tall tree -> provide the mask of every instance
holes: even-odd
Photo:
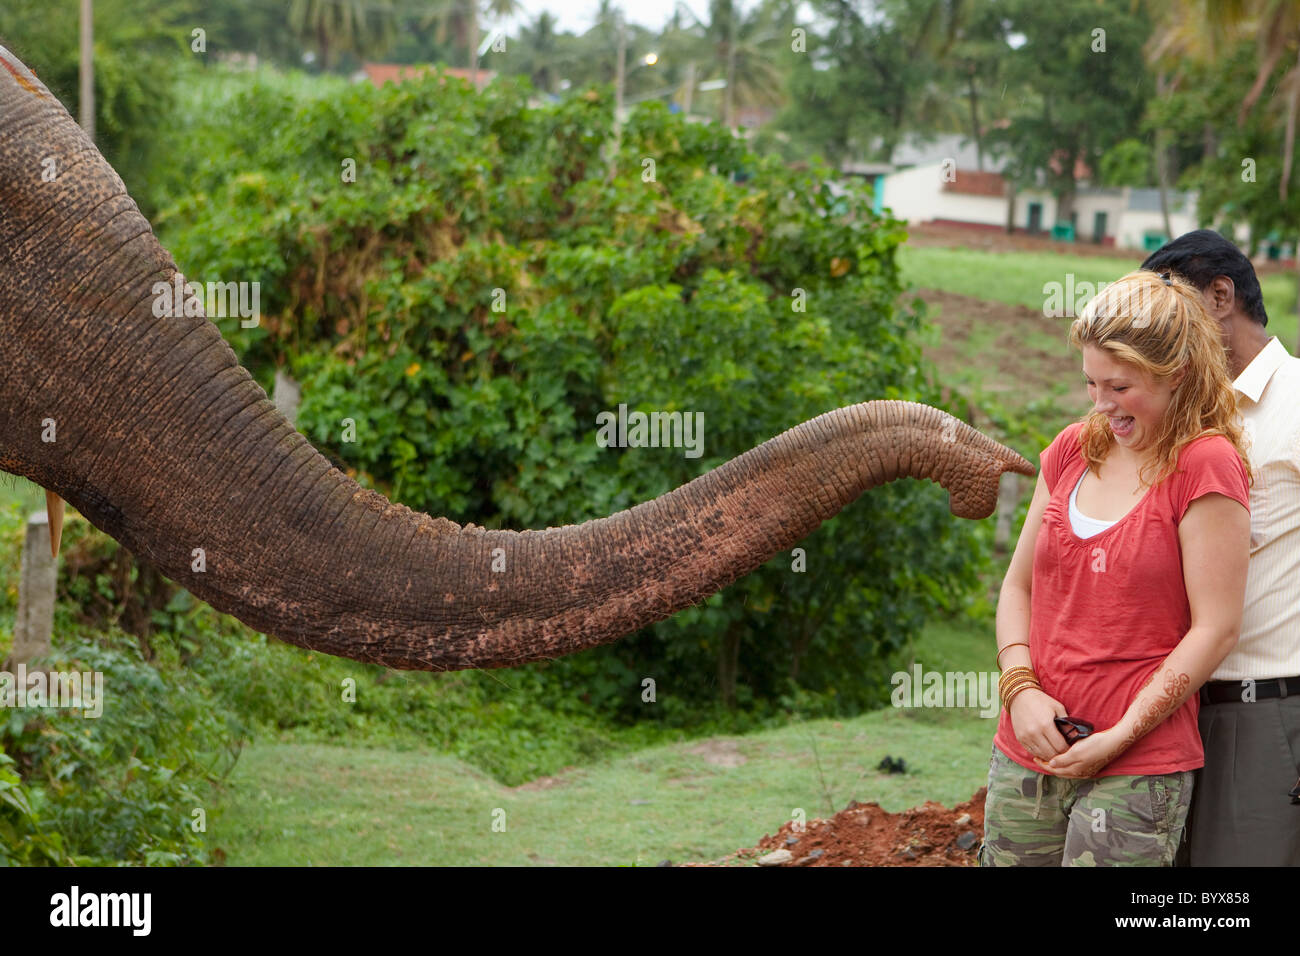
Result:
[[[633,101],[650,93],[662,85],[661,62],[651,67],[644,64],[644,55],[658,51],[659,40],[654,33],[632,23],[621,22],[622,8],[613,0],[600,0],[592,25],[582,35],[561,43],[569,81],[576,87],[616,83],[618,71],[617,63],[621,32],[625,62],[625,94]]]
[[[1233,43],[1220,41],[1211,59],[1185,58],[1179,65],[1176,87],[1164,98],[1150,103],[1151,121],[1169,129],[1173,161],[1181,171],[1181,185],[1196,191],[1199,220],[1231,234],[1238,225],[1249,229],[1248,252],[1263,238],[1296,238],[1300,214],[1300,190],[1282,188],[1285,167],[1282,159],[1288,122],[1278,111],[1254,108],[1239,122],[1240,107],[1254,85],[1259,65],[1258,45],[1253,37],[1240,37]],[[1292,65],[1284,59],[1276,63],[1268,85],[1281,84]]]
[[[883,0],[868,7],[853,0],[811,0],[821,29],[808,28],[806,56],[796,57],[790,80],[792,105],[780,119],[782,127],[836,162],[869,157],[891,162],[895,148],[908,132],[923,129],[961,129],[961,101],[944,82],[945,64],[956,39],[964,8],[959,0]]]
[[[538,90],[553,94],[557,91],[563,56],[555,16],[548,11],[541,11],[531,25],[522,25],[512,61],[517,72],[525,73]]]
[[[1170,90],[1176,89],[1187,65],[1213,63],[1225,58],[1235,41],[1251,35],[1257,39],[1257,62],[1253,81],[1242,97],[1236,113],[1238,127],[1244,127],[1249,117],[1257,109],[1266,89],[1272,89],[1268,100],[1282,105],[1281,174],[1278,180],[1278,198],[1285,203],[1292,178],[1297,124],[1300,113],[1300,5],[1290,0],[1236,0],[1216,3],[1209,0],[1176,0],[1169,7],[1147,50],[1150,59],[1172,73]]]
[[[289,8],[288,27],[301,41],[315,48],[322,69],[331,69],[343,53],[351,53],[361,58],[380,56],[392,45],[395,35],[395,18],[392,0],[292,0]]]
[[[709,60],[709,55],[703,25],[682,3],[677,2],[672,13],[662,29],[659,40],[662,57],[662,71],[665,84],[674,88],[674,97],[686,113],[690,114],[694,103],[695,89],[701,75],[701,65]]]
[[[968,131],[976,149],[977,168],[983,171],[985,154],[985,132],[993,123],[1005,116],[1005,95],[1004,62],[1009,49],[1007,41],[1007,24],[997,0],[966,0],[950,19],[952,40],[941,45],[932,45],[931,52],[948,71],[944,82],[954,99],[964,100],[966,116],[961,126]]]
[[[445,43],[450,35],[456,46],[465,51],[465,66],[476,76],[479,65],[478,49],[481,42],[481,24],[483,18],[506,18],[516,15],[522,8],[517,0],[441,0],[424,18],[423,25],[436,24],[436,43]]]
[[[745,13],[738,0],[709,0],[709,22],[704,26],[704,42],[714,54],[715,70],[726,84],[723,90],[722,123],[735,130],[737,109],[745,107],[777,105],[782,97],[782,75],[776,64],[777,53],[788,48],[775,17],[778,8],[763,3]]]
[[[1019,102],[1011,104],[1009,125],[992,133],[990,138],[1007,159],[1006,173],[1018,187],[1037,182],[1041,176],[1057,199],[1057,220],[1070,220],[1081,171],[1093,177],[1099,174],[1103,154],[1140,125],[1146,101],[1156,93],[1141,50],[1151,30],[1147,18],[1127,0],[1060,0],[1049,7],[1038,0],[1009,0],[1004,6],[1013,31],[1025,41],[1007,57],[1007,79],[1020,93]]]

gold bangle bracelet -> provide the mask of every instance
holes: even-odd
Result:
[[[995,661],[1000,668],[1000,655],[1014,646],[1024,646],[1028,648],[1030,645],[1026,642],[1013,642],[999,649],[995,657]]]
[[[999,695],[1005,706],[1020,691],[1029,687],[1035,687],[1041,689],[1041,685],[1032,672],[1016,674],[999,682]]]
[[[999,688],[1003,689],[1023,683],[1039,683],[1036,675],[1029,673],[1021,673],[1013,676],[1007,679],[999,681]]]
[[[1002,673],[999,679],[999,688],[1003,689],[1022,680],[1028,680],[1037,681],[1036,675],[1032,669],[1024,665],[1012,668]]]
[[[1041,690],[1041,684],[1026,682],[1007,689],[1005,693],[1001,694],[1000,696],[1004,703],[1008,705],[1012,699],[1024,690],[1032,688]]]
[[[1024,673],[1033,674],[1033,668],[1026,665],[1017,665],[1002,671],[1002,680],[1014,675]]]
[[[1037,689],[1041,690],[1041,686],[1036,683],[1032,684],[1026,684],[1017,688],[1011,693],[1009,697],[1004,697],[1003,704],[1004,709],[1009,710],[1011,703],[1018,694],[1023,691],[1029,689]]]

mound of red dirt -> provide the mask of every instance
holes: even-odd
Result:
[[[755,847],[740,850],[709,865],[822,866],[978,866],[977,854],[984,823],[985,788],[979,789],[970,800],[949,809],[933,801],[895,814],[884,811],[877,803],[852,803],[828,820],[810,820],[801,828],[794,822],[784,824],[774,835],[764,836]]]

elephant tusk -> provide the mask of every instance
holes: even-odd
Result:
[[[47,490],[45,493],[46,499],[52,558],[57,559],[60,548],[63,522],[65,510],[65,504],[62,498],[57,494]]]

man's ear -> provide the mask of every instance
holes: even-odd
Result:
[[[1208,301],[1212,315],[1217,319],[1225,318],[1232,312],[1235,305],[1235,285],[1229,277],[1222,275],[1214,277],[1205,291],[1205,296]]]

